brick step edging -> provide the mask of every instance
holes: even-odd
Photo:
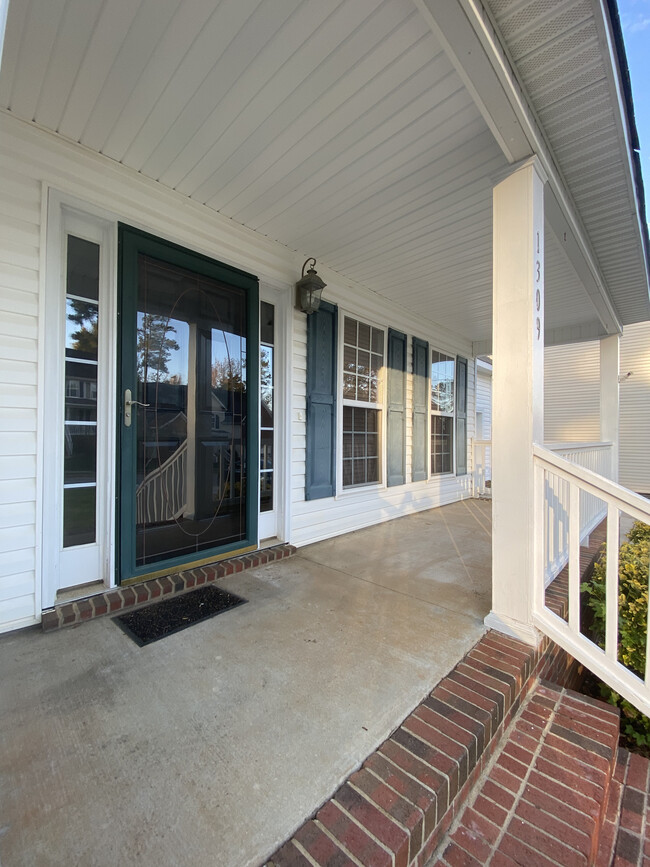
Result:
[[[62,603],[42,612],[41,629],[47,632],[74,625],[101,617],[133,609],[153,601],[158,601],[167,596],[179,594],[228,576],[290,557],[296,552],[296,547],[288,544],[282,544],[202,566],[124,587],[118,587],[70,602]]]
[[[352,774],[326,803],[317,810],[267,862],[267,867],[311,867],[315,865],[366,865],[374,867],[422,867],[433,854],[480,777],[529,692],[541,678],[568,683],[575,674],[576,664],[556,645],[544,638],[537,649],[493,631],[487,633],[377,750]]]

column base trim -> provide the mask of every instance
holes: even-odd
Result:
[[[484,618],[484,623],[486,627],[518,639],[523,642],[533,647],[538,647],[543,639],[542,633],[531,624],[525,624],[492,611]]]

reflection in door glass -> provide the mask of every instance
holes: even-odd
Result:
[[[138,387],[136,412],[136,566],[144,565],[229,544],[246,538],[246,299],[245,292],[203,276],[141,255],[139,259],[139,275],[136,353]]]
[[[100,249],[99,244],[68,234],[66,256],[65,370],[63,510],[63,548],[96,542],[97,428],[98,337],[99,331],[99,273]]]
[[[274,306],[267,302],[262,301],[260,305],[260,336],[261,340],[260,353],[260,512],[272,511],[274,506],[274,463],[273,459],[274,427],[273,399],[274,395]]]

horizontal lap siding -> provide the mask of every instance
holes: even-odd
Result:
[[[545,440],[550,442],[600,441],[600,346],[596,340],[588,343],[551,347],[545,349]],[[619,476],[621,485],[638,492],[650,494],[650,323],[640,323],[624,327],[620,343],[620,370],[622,378],[630,371],[632,376],[622,379],[620,387],[620,415]]]
[[[600,352],[599,341],[585,343],[546,347],[545,351],[544,436],[546,442],[596,442],[600,440]]]
[[[623,376],[631,371],[633,375],[623,380],[620,387],[620,480],[621,484],[637,492],[650,494],[650,323],[640,323],[624,327],[620,353],[620,371]]]
[[[492,412],[492,397],[491,393],[492,379],[491,374],[479,369],[477,373],[476,400],[476,413],[482,413],[483,430],[475,432],[478,439],[491,440]]]
[[[306,315],[295,311],[293,356],[294,372],[293,399],[293,434],[291,543],[300,546],[405,515],[447,504],[472,495],[471,469],[472,465],[471,448],[468,455],[468,474],[459,478],[453,475],[433,477],[426,481],[388,487],[362,487],[349,489],[333,498],[305,501],[305,384],[306,346],[305,339]],[[438,328],[433,322],[428,326],[405,315],[403,311],[373,293],[360,291],[354,294],[330,283],[324,292],[327,300],[338,305],[342,313],[379,326],[391,327],[408,335],[407,359],[406,450],[406,479],[411,479],[412,448],[412,335],[429,341],[429,346],[451,354],[470,356],[469,346],[460,339]],[[474,363],[468,365],[468,409],[474,407]],[[468,443],[474,435],[473,412],[468,412]],[[339,386],[342,373],[338,370]],[[336,458],[340,464],[340,452]]]
[[[0,631],[35,621],[37,617],[38,597],[36,583],[36,518],[38,305],[41,205],[41,186],[38,180],[16,166],[9,169],[3,159],[0,171]]]

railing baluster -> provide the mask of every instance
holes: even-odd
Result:
[[[646,659],[644,677],[644,681],[647,689],[650,676],[650,628],[646,627]],[[649,580],[648,578],[649,588],[648,596],[649,604],[649,609],[650,609],[650,565],[649,568]],[[650,625],[650,610],[648,609],[646,623]]]
[[[636,520],[650,525],[650,504],[646,499],[623,488],[592,468],[605,469],[609,466],[610,447],[601,446],[593,456],[586,455],[584,448],[562,448],[574,458],[574,463],[537,444],[534,448],[535,482],[534,517],[535,523],[533,573],[533,622],[537,627],[646,715],[650,716],[650,631],[646,635],[646,662],[645,681],[618,661],[620,514],[628,514]],[[604,651],[580,631],[579,592],[579,542],[607,515],[606,618]],[[543,604],[544,592],[539,583],[544,583],[544,574],[554,577],[563,564],[569,562],[569,622],[564,622]],[[544,528],[544,538],[538,528]]]
[[[541,612],[545,605],[545,579],[548,545],[545,528],[546,472],[545,468],[539,464],[534,464],[534,486],[533,509],[534,530],[533,545],[533,609]]]
[[[619,577],[618,573],[619,565],[619,509],[611,503],[608,506],[607,523],[606,576],[606,626],[605,649],[606,655],[613,661],[617,661],[618,648]]]
[[[569,531],[568,535],[569,593],[569,627],[578,633],[580,629],[580,490],[578,485],[571,483],[569,487]]]

